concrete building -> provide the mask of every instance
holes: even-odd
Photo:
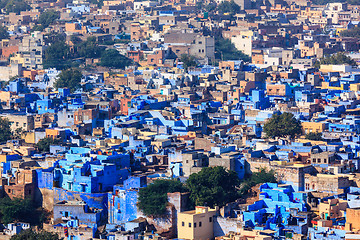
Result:
[[[178,218],[177,222],[178,230],[178,239],[199,240],[213,239],[213,217],[217,214],[218,208],[213,209],[206,207],[196,206],[195,210],[178,213]]]

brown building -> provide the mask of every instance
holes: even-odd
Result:
[[[360,208],[351,208],[353,209],[347,208],[346,211],[346,224],[349,225],[350,230],[360,230]]]
[[[24,199],[25,198],[29,198],[33,199],[35,190],[35,170],[21,170],[16,172],[14,177],[10,178],[7,183],[4,183],[7,185],[3,185],[5,194],[11,199],[18,198]]]

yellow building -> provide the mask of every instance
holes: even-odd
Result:
[[[22,54],[18,53],[17,52],[14,56],[10,57],[10,63],[15,64],[21,64],[23,67],[25,64],[25,60]]]
[[[326,125],[325,123],[317,122],[304,122],[300,123],[302,124],[303,133],[306,134],[313,132],[316,133],[320,133],[324,131],[326,127]]]
[[[178,239],[187,239],[191,240],[194,239],[199,240],[203,240],[212,239],[214,234],[213,231],[213,217],[217,214],[218,208],[213,209],[206,207],[196,206],[195,210],[178,213]]]
[[[360,83],[353,83],[355,84],[350,84],[350,88],[349,86],[350,91],[352,91],[356,92],[360,91]]]

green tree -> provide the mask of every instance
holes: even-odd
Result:
[[[14,235],[9,239],[12,240],[59,240],[61,239],[58,235],[57,233],[52,233],[44,231],[36,232],[31,229],[29,229],[22,231],[20,234]]]
[[[218,206],[222,207],[227,203],[237,200],[238,196],[236,187],[241,183],[237,175],[234,171],[228,171],[223,167],[218,166],[216,167],[210,167],[204,168],[198,173],[191,174],[187,181],[186,180],[186,185],[190,192],[190,198],[193,203],[198,206],[209,206],[211,207]]]
[[[167,193],[180,192],[187,192],[186,188],[180,181],[174,180],[163,180],[159,179],[161,180],[156,180],[151,184],[146,187],[139,190],[138,205],[139,209],[147,216],[151,216],[158,217],[166,215],[166,208],[168,201]]]
[[[11,132],[10,123],[8,119],[6,118],[0,117],[0,143],[4,142],[11,139]]]
[[[70,49],[68,45],[63,41],[55,41],[47,48],[45,52],[45,56],[43,61],[43,65],[44,69],[51,68],[55,68],[59,70],[66,69],[70,67],[71,67],[70,53]]]
[[[26,1],[22,0],[3,0],[1,4],[0,4],[2,8],[4,8],[7,14],[8,13],[13,12],[13,13],[20,14],[21,10],[22,11],[30,10],[31,8],[29,4]]]
[[[234,0],[230,0],[232,1],[222,1],[217,7],[217,9],[221,14],[228,13],[231,15],[233,15],[240,12],[241,9],[240,6],[235,3]]]
[[[72,35],[70,39],[73,44],[76,45],[80,44],[82,41],[82,40],[79,36],[73,35]]]
[[[225,60],[223,61],[230,60],[242,60],[246,62],[250,62],[250,57],[242,52],[236,49],[236,48],[233,43],[229,39],[225,39],[221,37],[217,37],[215,40],[215,57],[218,59]]]
[[[25,132],[23,128],[22,127],[18,127],[20,128],[14,129],[16,130],[12,132],[12,138],[15,139],[20,139],[23,133]]]
[[[9,34],[6,27],[2,26],[0,26],[0,40],[4,39],[8,39],[9,38]]]
[[[342,52],[338,52],[338,53],[333,54],[320,59],[321,60],[317,62],[315,66],[319,68],[319,65],[323,64],[326,65],[338,65],[347,64],[352,66],[356,66],[357,64],[355,60],[350,57],[346,55]]]
[[[180,58],[180,61],[183,62],[183,66],[186,71],[187,71],[189,67],[193,67],[197,66],[197,63],[195,57],[191,55],[186,54],[182,54]]]
[[[333,3],[337,2],[335,3],[342,2],[347,3],[353,5],[360,5],[360,1],[358,0],[311,0],[312,4],[319,5],[326,5],[328,3]]]
[[[96,37],[88,37],[86,41],[81,41],[76,43],[75,45],[76,49],[77,49],[78,57],[89,58],[100,58],[105,49],[104,47],[99,46],[98,42],[96,41]],[[77,39],[74,39],[75,41],[75,43]]]
[[[285,137],[289,136],[293,138],[297,135],[302,133],[302,129],[300,121],[296,119],[292,113],[285,112],[281,114],[273,114],[271,118],[264,124],[264,128],[263,129],[267,136],[271,138],[280,137]]]
[[[48,27],[58,19],[60,18],[60,13],[54,10],[48,10],[42,13],[41,14],[38,20],[38,24],[40,25],[36,25],[32,30],[33,31],[41,31]]]
[[[44,28],[46,28],[56,21],[56,20],[60,18],[60,13],[54,10],[48,10],[42,13],[41,14],[38,21],[43,27]]]
[[[346,30],[340,32],[340,35],[344,37],[354,37],[359,38],[360,36],[360,27],[354,27],[354,28]]]
[[[103,5],[103,0],[89,0],[89,3],[96,4],[100,9]]]
[[[0,214],[1,222],[6,224],[9,223],[16,221],[34,223],[38,223],[38,218],[33,216],[38,216],[35,214],[36,210],[36,209],[30,199],[15,199],[11,200],[10,198],[6,197],[0,199]]]
[[[247,193],[253,187],[259,184],[270,182],[272,183],[276,183],[277,181],[275,176],[275,172],[273,170],[267,171],[268,170],[264,168],[260,168],[258,172],[254,172],[250,177],[245,178],[241,184],[241,189],[240,187],[239,195],[243,195]]]
[[[305,135],[305,137],[306,139],[316,141],[321,141],[323,140],[322,135],[322,133],[319,133],[311,132]]]
[[[68,68],[70,69],[62,70],[61,72],[58,76],[55,83],[55,88],[69,88],[71,92],[72,92],[79,88],[82,76],[82,74],[80,70],[76,68]]]
[[[36,145],[37,149],[38,147],[39,152],[49,152],[50,150],[50,146],[56,144],[60,144],[61,141],[59,139],[55,139],[48,137],[46,138],[44,138],[39,141]]]
[[[43,31],[44,29],[42,25],[35,25],[31,30],[31,32],[39,31]]]
[[[123,55],[120,54],[117,50],[113,49],[110,49],[106,50],[102,53],[101,58],[100,65],[102,66],[120,69],[123,69],[131,64],[131,60]]]

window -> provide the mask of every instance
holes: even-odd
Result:
[[[202,222],[199,222],[199,227],[203,226],[202,225]]]
[[[196,228],[196,223],[194,223],[194,228]]]
[[[186,223],[182,222],[182,226],[185,226],[185,224]]]
[[[191,228],[191,223],[189,223],[189,227]]]
[[[212,222],[212,217],[209,217],[209,222]]]

